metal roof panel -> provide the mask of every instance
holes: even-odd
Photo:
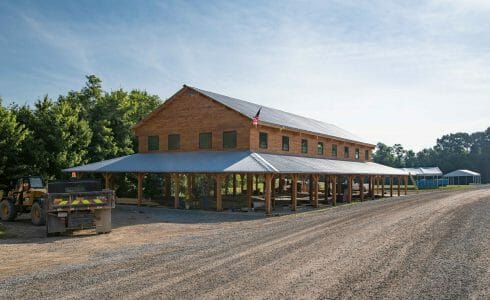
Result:
[[[346,140],[359,142],[373,145],[373,144],[350,132],[335,125],[294,114],[277,109],[238,99],[192,87],[189,87],[242,114],[250,118],[254,117],[260,108],[262,108],[260,114],[260,121],[273,125],[288,128],[306,131],[323,135],[341,138]]]
[[[323,158],[316,158],[300,156],[265,153],[259,153],[248,151],[197,151],[193,152],[173,152],[151,153],[140,153],[62,170],[66,172],[80,172],[113,173],[123,172],[134,173],[296,173],[343,174],[408,175],[406,171],[371,162],[347,161]]]
[[[480,173],[478,173],[473,171],[461,169],[460,170],[456,170],[444,175],[444,177],[457,177],[474,176],[480,176]]]

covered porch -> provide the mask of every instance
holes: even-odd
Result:
[[[254,152],[250,151],[197,151],[195,152],[174,152],[135,154],[63,170],[67,172],[75,172],[79,176],[84,173],[99,173],[103,175],[106,188],[112,188],[115,176],[122,174],[135,174],[137,181],[137,202],[139,206],[144,202],[143,183],[146,176],[159,175],[163,202],[175,208],[193,208],[222,210],[227,209],[263,210],[268,215],[280,207],[295,211],[301,203],[316,208],[322,205],[335,205],[339,202],[350,203],[354,200],[363,201],[369,199],[406,195],[408,188],[408,172],[371,162],[362,162]]]

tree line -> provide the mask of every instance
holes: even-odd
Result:
[[[381,143],[377,144],[373,157],[375,162],[398,168],[405,167],[439,167],[444,174],[459,169],[468,169],[480,173],[482,177],[482,182],[490,182],[490,127],[484,131],[471,133],[453,133],[445,135],[437,139],[436,144],[431,148],[424,149],[416,153],[412,150],[405,150],[401,144],[396,144],[392,146]]]
[[[145,91],[137,90],[126,91],[122,89],[113,90],[108,92],[103,90],[101,80],[92,74],[86,77],[85,86],[78,91],[70,91],[65,95],[60,95],[56,100],[50,99],[47,95],[35,102],[33,106],[12,104],[8,106],[4,106],[0,97],[0,183],[6,186],[13,178],[30,175],[40,175],[47,179],[63,178],[62,169],[79,165],[131,154],[137,151],[137,141],[130,128],[159,105],[162,101],[158,96],[149,94]]]
[[[47,179],[62,178],[68,176],[62,173],[62,169],[131,154],[137,152],[137,141],[130,128],[163,102],[159,97],[140,90],[126,91],[122,89],[103,91],[101,80],[93,75],[88,75],[84,87],[77,91],[70,91],[54,100],[46,96],[36,101],[33,106],[12,104],[5,107],[0,97],[0,184],[7,185],[13,178],[29,175],[40,175]],[[490,182],[490,126],[486,131],[469,134],[465,133],[448,134],[438,139],[435,146],[416,153],[411,150],[406,150],[399,144],[389,146],[378,142],[374,156],[375,162],[395,167],[418,167],[439,166],[444,173],[457,169],[470,169],[481,173],[483,181]],[[136,187],[136,180],[132,174],[118,176],[116,184],[119,194],[133,194]],[[151,194],[160,194],[159,179],[154,176],[148,176],[145,180],[145,191]]]

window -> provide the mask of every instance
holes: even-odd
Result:
[[[344,147],[344,158],[348,158],[349,156],[349,147]]]
[[[282,150],[285,151],[289,151],[289,137],[287,136],[282,136]]]
[[[168,150],[176,150],[180,149],[180,134],[169,134],[168,137]]]
[[[323,142],[318,142],[317,148],[318,154],[319,155],[323,155],[324,153],[324,147]]]
[[[264,132],[260,132],[259,135],[259,148],[267,149],[268,145],[268,134]]]
[[[211,149],[212,147],[212,133],[208,132],[209,133],[200,133],[199,136],[199,149]]]
[[[359,159],[360,157],[360,152],[359,148],[355,148],[355,159]]]
[[[336,144],[332,144],[332,155],[333,157],[337,157],[337,146]]]
[[[369,150],[365,150],[365,160],[369,160]]]
[[[159,136],[148,136],[148,151],[158,151],[159,149]]]
[[[236,148],[237,142],[237,135],[236,131],[226,131],[224,132],[223,133],[223,148]]]
[[[301,153],[307,153],[308,151],[308,141],[306,139],[302,139],[301,142]]]

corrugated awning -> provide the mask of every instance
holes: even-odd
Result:
[[[122,173],[295,173],[332,174],[399,175],[408,175],[408,172],[398,169],[371,162],[363,162],[349,161],[321,158],[317,158],[289,155],[284,155],[246,151],[198,151],[194,152],[139,153],[62,170],[66,172]]]

